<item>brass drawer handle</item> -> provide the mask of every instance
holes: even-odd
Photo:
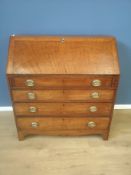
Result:
[[[92,98],[96,99],[100,98],[100,94],[97,92],[93,92],[91,95]]]
[[[30,79],[26,80],[26,85],[29,87],[33,87],[35,84],[34,80]]]
[[[96,112],[97,111],[97,107],[96,106],[92,106],[89,108],[90,112]]]
[[[32,106],[30,107],[29,108],[29,112],[33,113],[37,112],[37,108]]]
[[[89,128],[93,128],[96,127],[96,123],[92,121],[90,121],[89,123],[88,121],[88,126]]]
[[[29,92],[27,94],[29,100],[34,100],[36,97],[35,93]]]
[[[95,79],[97,80],[93,80],[92,82],[92,86],[97,87],[101,86],[101,80]]]
[[[37,128],[39,125],[39,123],[37,122],[32,122],[31,124],[32,128]]]

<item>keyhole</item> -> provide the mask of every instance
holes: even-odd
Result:
[[[66,39],[62,38],[61,41],[61,43],[64,43],[64,40]]]

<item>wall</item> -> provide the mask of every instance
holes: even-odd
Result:
[[[131,71],[131,19],[131,0],[20,0],[22,1],[14,0],[0,0],[0,64],[0,106],[6,106],[10,105],[10,100],[7,88],[7,85],[5,75],[5,69],[7,60],[7,56],[9,37],[12,34],[36,34],[61,35],[65,34],[76,35],[95,35],[100,34],[113,35],[117,37],[118,43],[119,54],[120,58],[121,70],[121,79],[117,99],[116,104],[126,104],[131,103],[131,77],[130,79]]]

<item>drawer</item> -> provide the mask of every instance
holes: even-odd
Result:
[[[111,112],[112,106],[112,104],[110,103],[16,103],[14,104],[15,114],[18,116],[36,116],[41,115],[46,117],[47,116],[81,116],[79,117],[86,116],[99,116],[97,115],[104,116],[109,116]]]
[[[109,119],[107,118],[50,118],[52,117],[44,118],[36,117],[32,118],[29,117],[25,118],[17,118],[17,125],[19,129],[24,130],[37,130],[41,131],[48,130],[62,130],[79,129],[91,129],[89,130],[98,129],[107,129],[109,124]]]
[[[91,90],[12,90],[13,101],[16,102],[30,102],[34,101],[41,102],[68,102],[72,101],[77,102],[75,101],[90,102],[94,102],[92,101],[99,102],[112,102],[114,95],[115,91],[113,90],[95,90],[97,91]]]
[[[73,88],[81,88],[94,87],[92,88],[107,87],[107,88],[111,87],[112,83],[112,76],[74,76],[64,77],[60,76],[48,77],[36,76],[38,77],[32,76],[19,76],[21,77],[17,77],[13,78],[12,83],[13,88],[27,88],[31,89],[34,88],[43,89],[41,88],[47,89],[51,88],[55,89],[63,88],[61,89],[66,88],[64,89],[72,87]]]

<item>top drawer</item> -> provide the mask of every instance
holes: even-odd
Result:
[[[113,84],[112,85],[113,79],[113,77],[111,76],[69,76],[71,77],[55,76],[46,77],[42,76],[21,76],[17,77],[13,77],[13,79],[11,79],[11,86],[14,88],[39,89],[59,89],[78,88],[111,88]]]

